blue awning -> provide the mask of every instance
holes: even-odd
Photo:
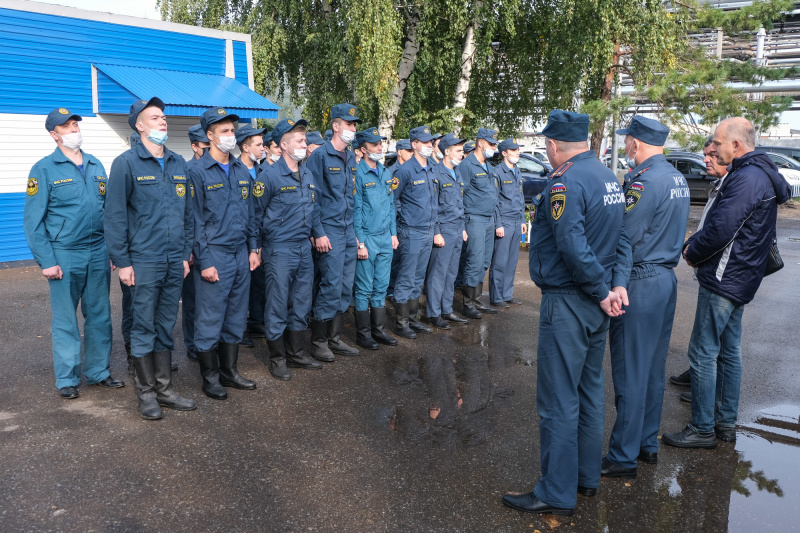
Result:
[[[157,96],[166,104],[165,114],[169,116],[199,116],[207,109],[213,107],[224,107],[229,113],[238,115],[243,118],[253,118],[274,119],[278,118],[279,107],[234,79],[219,75],[102,64],[94,64],[97,70],[97,82],[98,112],[103,113],[116,113],[127,114],[133,101],[137,99],[147,99]]]

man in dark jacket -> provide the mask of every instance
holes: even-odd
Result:
[[[728,166],[729,171],[718,191],[715,201],[707,210],[702,228],[685,242],[683,255],[689,265],[697,268],[697,279],[700,284],[695,321],[689,347],[692,390],[692,420],[682,432],[662,435],[664,444],[686,448],[714,448],[718,439],[733,442],[738,411],[741,371],[741,322],[744,306],[752,300],[764,276],[770,245],[775,234],[777,206],[790,198],[790,188],[769,157],[761,151],[755,151],[755,130],[750,122],[742,118],[732,118],[721,122],[715,131],[712,143],[719,164]]]

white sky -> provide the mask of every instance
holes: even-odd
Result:
[[[35,0],[44,3],[72,7],[81,9],[119,14],[152,19],[160,20],[160,13],[156,5],[156,0]]]

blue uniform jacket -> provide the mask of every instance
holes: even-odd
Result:
[[[28,244],[37,263],[43,270],[57,265],[53,249],[76,250],[87,250],[104,247],[103,217],[107,188],[107,176],[102,164],[91,155],[83,153],[83,175],[74,163],[64,155],[59,147],[53,153],[37,162],[32,168],[29,175],[24,212],[24,230]]]
[[[435,203],[434,194],[434,183],[432,173],[433,169],[429,167],[422,167],[414,156],[398,169],[393,178],[397,178],[397,187],[394,193],[395,208],[398,224],[414,229],[427,231],[434,230],[438,227],[437,211],[434,207]]]
[[[613,286],[627,286],[631,269],[649,265],[673,268],[679,263],[684,240],[690,205],[689,189],[684,176],[673,167],[661,153],[648,158],[625,176],[625,214],[623,219],[626,233],[632,248],[632,254],[629,262],[622,257],[618,258],[614,271]]]
[[[112,262],[118,267],[123,268],[131,266],[133,260],[152,263],[190,259],[194,228],[186,163],[182,157],[165,148],[163,172],[158,162],[140,142],[116,158],[112,164],[107,192],[104,228],[106,241]]]
[[[630,256],[630,246],[623,229],[624,195],[615,175],[596,158],[593,151],[587,151],[574,156],[552,172],[546,188],[534,201],[535,211],[531,237],[529,267],[532,280],[542,289],[580,289],[598,304],[608,296],[617,255],[624,257]]]
[[[500,217],[497,221],[496,228],[502,227],[503,224],[519,226],[525,222],[525,204],[522,187],[522,177],[516,164],[512,169],[508,167],[504,160],[493,168],[498,179],[498,212]]]
[[[356,194],[354,200],[354,224],[356,236],[359,242],[365,242],[366,235],[379,235],[388,230],[392,236],[396,235],[396,226],[392,176],[382,164],[378,163],[374,171],[363,159],[358,165],[356,176]]]
[[[253,186],[253,192],[255,207],[256,226],[260,229],[260,248],[292,247],[307,241],[312,235],[313,221],[320,219],[317,211],[319,207],[318,194],[312,174],[305,165],[299,165],[300,181],[297,180],[282,157],[277,163],[263,168]]]
[[[237,251],[243,246],[253,249],[258,249],[257,234],[254,223],[254,209],[251,193],[252,181],[249,171],[239,159],[229,158],[229,171],[228,176],[208,151],[189,172],[193,193],[192,202],[195,223],[193,248],[195,265],[202,270],[216,265],[210,262],[209,247],[219,248],[229,251]]]
[[[697,278],[700,284],[715,293],[723,296],[738,304],[746,304],[752,300],[763,278],[766,266],[767,256],[775,231],[778,204],[782,204],[790,198],[790,187],[769,157],[761,151],[753,151],[733,161],[713,203],[706,215],[703,228],[689,238],[686,243],[686,258],[698,267]]]
[[[441,233],[440,228],[444,225],[451,225],[455,226],[460,230],[464,230],[464,220],[463,193],[464,185],[457,170],[450,171],[442,162],[434,167],[433,174],[435,189],[435,194],[437,209],[437,225],[435,229],[435,234]]]
[[[492,217],[494,221],[499,221],[499,215],[497,207],[497,180],[494,169],[490,163],[486,162],[486,168],[478,162],[474,152],[462,160],[456,168],[464,184],[464,210],[466,215],[478,215]]]
[[[314,222],[313,232],[315,238],[326,236],[329,230],[334,230],[339,233],[345,233],[348,229],[353,227],[353,216],[356,163],[354,154],[349,150],[344,150],[344,158],[333,146],[332,142],[328,141],[310,155],[303,166],[311,172],[314,183],[317,187],[318,220]]]

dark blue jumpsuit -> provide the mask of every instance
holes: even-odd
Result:
[[[264,272],[263,263],[251,272],[251,281],[250,283],[247,325],[263,325],[266,296],[265,289]],[[248,170],[254,182],[263,168],[255,162],[253,169]],[[255,229],[257,235],[260,231],[257,219],[255,221],[256,224]]]
[[[131,288],[132,310],[131,345],[132,357],[143,357],[152,352],[173,349],[172,331],[176,321],[184,275],[183,262],[189,260],[194,226],[193,222],[186,162],[178,155],[165,148],[162,168],[158,160],[140,143],[114,159],[109,177],[104,224],[106,242],[111,260],[118,268],[133,267],[135,279]]]
[[[497,207],[497,179],[491,163],[480,164],[473,152],[456,167],[464,184],[464,203],[465,227],[468,237],[462,251],[461,268],[461,281],[464,286],[474,287],[483,282],[485,274],[491,263],[495,231],[499,218]]]
[[[195,344],[198,351],[209,351],[220,341],[229,344],[240,343],[246,324],[250,282],[249,250],[257,248],[257,238],[254,223],[254,207],[251,195],[252,179],[248,170],[239,159],[229,158],[228,174],[208,151],[188,173],[195,192],[192,200],[195,224],[193,248],[195,268],[196,307],[195,322]],[[215,283],[202,279],[202,271],[211,267],[216,267],[219,278]]]
[[[437,215],[437,229],[434,230],[435,234],[441,234],[445,242],[443,247],[433,247],[427,269],[426,282],[426,298],[427,316],[434,317],[452,313],[453,289],[458,270],[463,242],[464,220],[463,197],[463,183],[457,171],[448,168],[441,162],[433,169]]]
[[[264,321],[267,339],[271,341],[279,339],[287,329],[291,331],[302,331],[306,329],[311,308],[314,274],[310,239],[315,218],[319,217],[317,212],[318,198],[313,176],[304,164],[299,166],[299,178],[291,171],[282,157],[278,162],[262,170],[253,186],[256,224],[260,229],[260,244],[265,274],[265,290],[269,297],[266,302]]]
[[[624,218],[625,231],[632,246],[632,264],[619,261],[614,271],[612,286],[626,286],[630,303],[624,315],[611,319],[610,336],[611,359],[617,417],[610,439],[607,459],[621,466],[635,468],[639,451],[657,452],[665,378],[665,364],[669,346],[677,298],[677,281],[673,270],[681,256],[690,205],[689,190],[684,177],[661,155],[654,155],[626,174],[624,187],[626,206]]]
[[[182,322],[182,327],[184,342],[187,351],[194,352],[196,349],[194,342],[195,300],[196,292],[195,288],[194,263],[191,263],[189,273],[184,279],[181,300]],[[187,169],[190,171],[197,163],[200,160],[193,157],[187,161]],[[194,189],[190,182],[190,196],[194,196]],[[128,287],[123,285],[121,287]]]
[[[573,157],[553,172],[543,193],[536,197],[529,264],[531,278],[542,291],[537,352],[537,409],[540,420],[540,445],[541,475],[533,494],[544,503],[560,508],[575,508],[577,485],[593,489],[599,485],[603,445],[604,405],[603,361],[609,318],[599,305],[609,294],[618,248],[630,250],[623,229],[624,204],[622,190],[614,174],[597,159],[591,150]]]
[[[512,299],[521,238],[521,227],[525,222],[525,206],[520,173],[518,167],[509,168],[505,162],[501,161],[494,169],[498,179],[498,205],[499,221],[495,227],[504,229],[504,237],[495,237],[489,277],[489,286],[490,302],[506,302]]]

